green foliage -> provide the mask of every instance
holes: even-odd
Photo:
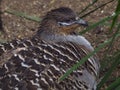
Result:
[[[117,19],[119,15],[120,14],[116,14],[120,12],[120,0],[118,0],[118,4],[116,9],[115,12],[115,18],[114,16],[113,21],[111,27],[110,32],[112,32],[112,30],[114,27],[116,23]]]
[[[17,16],[19,16],[23,18],[25,18],[29,20],[35,21],[36,22],[40,22],[42,20],[40,18],[33,16],[31,16],[25,13],[12,10],[5,10],[4,12]]]
[[[118,66],[120,63],[120,51],[118,52],[117,53],[117,54],[111,58],[114,60],[110,68],[106,73],[99,84],[98,83],[98,87],[97,90],[101,90],[100,89],[108,79],[113,71],[115,70],[116,66]],[[109,90],[115,90],[113,89],[106,89]],[[110,88],[109,86],[108,88]],[[113,87],[113,86],[112,85],[112,87]]]
[[[109,86],[108,87],[106,90],[120,90],[120,78],[118,78]],[[119,58],[120,59],[120,55]],[[119,61],[120,61],[120,60],[119,60]]]

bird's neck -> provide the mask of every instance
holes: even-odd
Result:
[[[90,50],[93,50],[93,48],[89,42],[89,41],[85,39],[86,38],[80,35],[70,35],[58,34],[54,34],[43,32],[41,33],[40,33],[36,36],[42,40],[44,40],[50,43],[63,42],[71,42],[75,43],[79,45],[83,45],[84,46]]]

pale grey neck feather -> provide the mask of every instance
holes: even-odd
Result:
[[[40,38],[46,41],[51,42],[68,42],[66,41],[77,43],[77,44],[85,46],[86,48],[92,51],[94,50],[89,41],[85,39],[86,38],[80,35],[40,35]]]

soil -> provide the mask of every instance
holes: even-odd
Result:
[[[94,0],[0,0],[0,4],[1,4],[0,8],[2,12],[5,10],[12,10],[22,12],[27,14],[31,16],[34,16],[42,18],[46,13],[52,9],[60,7],[68,7],[72,8],[75,12],[79,13],[82,10]],[[37,30],[39,26],[39,23],[23,18],[7,13],[0,13],[1,14],[0,19],[1,17],[0,24],[0,42],[4,42],[12,40],[18,38],[24,38],[31,37]],[[84,34],[84,35],[92,44],[95,47],[102,43],[106,40],[111,36],[108,32],[109,32],[110,26],[108,25],[99,25],[99,26]],[[114,0],[113,2],[99,9],[87,16],[83,18],[84,20],[89,21],[87,22],[91,24],[97,22],[103,18],[108,17],[106,16],[111,16],[114,12],[116,8],[117,2],[117,0]],[[108,0],[98,0],[98,2],[94,5],[89,8],[84,12],[81,14],[78,15],[81,16],[88,12],[89,11],[97,7],[106,2],[108,2]],[[120,39],[118,39],[114,44],[114,45],[112,48],[112,52],[109,54],[107,55],[111,56],[114,51],[120,50]],[[102,48],[98,54],[98,57],[99,55],[101,62],[106,52],[106,48],[103,49]],[[113,78],[114,76],[116,77],[120,76],[120,71],[118,66],[118,68],[113,74]],[[105,85],[103,89],[104,90],[105,87],[108,87]],[[116,30],[116,29],[117,28],[113,29]]]

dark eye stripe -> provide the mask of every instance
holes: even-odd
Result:
[[[64,20],[64,22],[70,22],[75,21],[75,18],[71,18],[71,19]]]

